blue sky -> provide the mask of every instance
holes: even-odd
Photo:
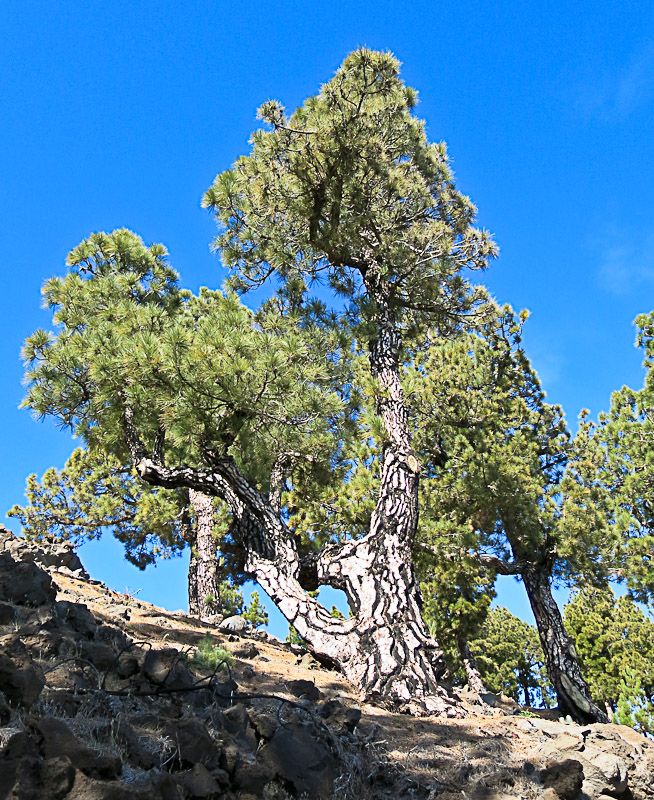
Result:
[[[595,413],[607,407],[612,389],[641,383],[640,354],[633,348],[635,314],[651,310],[654,281],[654,6],[649,2],[480,2],[475,3],[315,2],[110,2],[24,2],[0,4],[0,266],[3,294],[0,333],[2,435],[0,439],[0,514],[23,498],[25,475],[63,464],[74,445],[69,435],[17,408],[23,394],[19,350],[26,336],[50,318],[40,307],[40,286],[47,277],[64,272],[65,254],[91,232],[127,226],[148,240],[165,242],[186,287],[219,286],[225,274],[209,248],[215,225],[199,201],[215,175],[246,150],[258,105],[273,97],[292,109],[329,78],[347,53],[358,45],[391,50],[403,63],[403,78],[420,92],[419,114],[426,119],[430,139],[447,141],[459,187],[477,203],[480,223],[495,233],[502,256],[482,278],[499,300],[532,310],[524,342],[551,401],[562,403],[572,426],[582,406]],[[140,573],[122,563],[121,549],[108,542],[87,546],[81,554],[90,571],[118,590],[142,588],[140,596],[171,608],[185,605],[184,563],[177,561]],[[521,588],[502,595],[515,611],[523,607]]]

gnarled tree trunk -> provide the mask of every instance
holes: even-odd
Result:
[[[376,265],[372,262],[365,272],[365,284],[375,309],[373,321],[376,331],[369,348],[370,371],[377,384],[377,409],[387,435],[383,446],[379,495],[367,534],[360,539],[329,545],[311,558],[309,587],[306,570],[299,557],[296,541],[280,514],[278,485],[266,496],[253,487],[231,457],[207,454],[207,469],[182,466],[170,468],[148,456],[130,425],[129,408],[125,412],[126,438],[143,479],[161,486],[183,486],[223,498],[233,514],[234,532],[247,552],[245,571],[258,582],[314,653],[334,661],[364,696],[386,701],[400,708],[450,714],[462,713],[437,679],[445,669],[439,645],[429,636],[421,616],[421,597],[413,566],[412,549],[418,522],[418,491],[420,467],[411,445],[408,412],[400,379],[399,360],[401,337]],[[336,619],[305,589],[328,585],[344,590],[353,614],[349,619]],[[273,473],[277,473],[289,459],[282,453]]]
[[[563,715],[569,715],[580,724],[609,721],[607,715],[593,703],[588,686],[581,673],[575,648],[565,630],[562,617],[557,604],[552,595],[549,577],[545,570],[535,565],[528,565],[522,568],[521,574],[537,626],[545,658],[548,676],[556,692],[559,706]]]

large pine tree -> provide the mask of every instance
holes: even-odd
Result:
[[[56,334],[36,333],[27,344],[30,407],[74,427],[88,444],[135,464],[143,480],[170,489],[184,488],[219,497],[229,509],[233,534],[245,551],[245,571],[258,581],[314,652],[333,660],[366,695],[442,711],[450,705],[437,680],[441,668],[439,647],[425,629],[412,553],[418,523],[420,462],[413,445],[408,408],[402,384],[403,339],[430,328],[452,329],[474,302],[462,271],[484,267],[496,251],[487,234],[473,227],[475,207],[454,188],[444,145],[427,143],[423,124],[412,115],[416,94],[402,83],[394,57],[361,49],[349,56],[331,81],[288,118],[279,103],[265,103],[260,112],[269,129],[254,133],[251,153],[218,177],[204,199],[220,221],[219,250],[233,274],[232,288],[243,291],[274,276],[283,283],[285,298],[302,297],[306,283],[323,279],[344,305],[358,345],[343,341],[345,329],[325,324],[320,316],[286,303],[283,313],[271,303],[254,315],[232,295],[203,290],[197,298],[179,289],[161,246],[146,247],[129,231],[93,235],[69,255],[70,273],[45,285],[46,301],[55,308]],[[374,506],[366,531],[353,537],[322,532],[323,547],[304,554],[281,503],[285,479],[308,485],[342,466],[345,433],[357,412],[352,353],[366,353],[366,385],[375,403],[380,452]],[[344,590],[353,613],[349,619],[335,619],[305,590],[327,584]]]

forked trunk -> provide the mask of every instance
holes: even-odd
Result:
[[[280,509],[282,470],[295,456],[281,453],[271,476],[271,492],[266,496],[250,483],[230,456],[211,456],[206,470],[183,466],[168,468],[152,460],[131,433],[131,416],[126,412],[127,435],[142,478],[162,486],[183,486],[223,498],[233,514],[234,533],[246,552],[245,572],[256,580],[315,653],[336,663],[364,696],[381,700],[405,710],[460,715],[463,711],[437,681],[444,668],[442,653],[428,633],[421,616],[421,597],[413,566],[412,551],[418,520],[418,493],[420,466],[411,444],[408,413],[400,377],[399,358],[402,338],[383,288],[379,267],[371,262],[364,281],[375,310],[373,314],[376,335],[369,344],[370,371],[376,385],[376,406],[386,432],[381,461],[380,491],[367,534],[361,538],[327,546],[311,561],[312,585],[307,584],[294,535],[287,527]],[[344,590],[353,614],[349,619],[336,619],[304,589],[327,585]],[[215,548],[210,559],[215,564]],[[204,591],[198,579],[198,592]]]
[[[213,532],[215,517],[212,498],[206,494],[190,489],[189,498],[195,520],[191,544],[191,556],[188,573],[189,613],[201,619],[221,612],[219,589],[220,591],[220,577],[218,573],[217,548]]]
[[[350,603],[352,616],[346,619],[335,619],[315,600],[307,595],[298,583],[284,575],[268,561],[254,559],[253,570],[257,580],[316,655],[333,661],[366,698],[415,713],[434,713],[455,716],[459,711],[450,695],[438,682],[444,668],[441,650],[425,629],[421,614],[421,597],[411,564],[401,554],[403,548],[387,536],[383,542],[374,541],[370,534],[362,539],[348,544],[325,556],[318,566],[324,577],[332,576],[328,582],[343,589]]]
[[[565,630],[561,614],[552,594],[548,575],[544,570],[531,565],[522,572],[522,576],[533,613],[536,620],[540,639],[544,654],[548,676],[555,690],[562,715],[568,715],[581,724],[610,721],[607,715],[593,703],[588,686],[582,676],[574,646]]]

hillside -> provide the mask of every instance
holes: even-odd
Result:
[[[113,591],[89,577],[70,548],[56,541],[30,546],[0,527],[0,800],[185,800],[307,797],[313,799],[393,798],[503,800],[507,798],[619,798],[639,800],[654,797],[654,744],[627,728],[610,725],[577,726],[535,713],[527,715],[506,699],[465,693],[460,696],[465,715],[458,719],[418,718],[362,703],[341,676],[294,648],[233,618],[214,626]],[[199,644],[206,655],[211,650],[232,663],[214,667],[196,655]]]

